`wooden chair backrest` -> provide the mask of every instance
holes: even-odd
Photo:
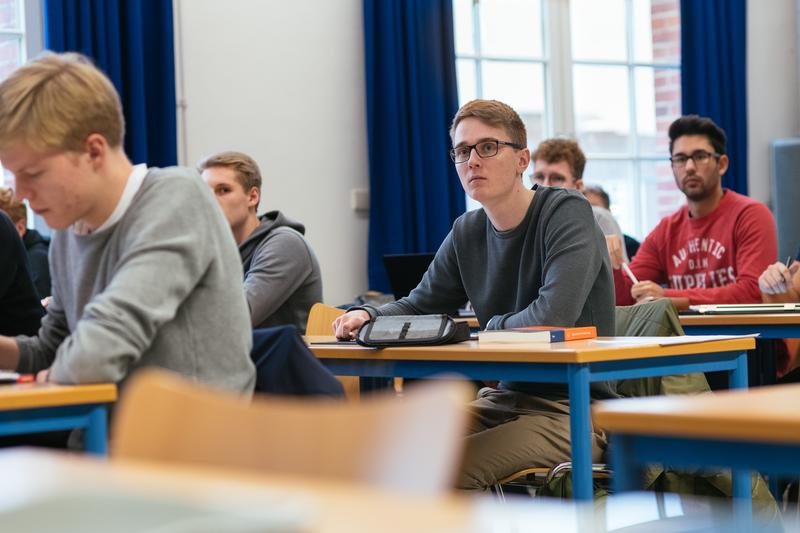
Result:
[[[332,323],[338,317],[344,314],[345,310],[327,305],[322,303],[315,303],[310,310],[306,326],[306,335],[333,335]],[[360,397],[360,381],[358,377],[346,376],[337,376],[337,379],[341,382],[344,389],[346,398],[352,401],[357,401]]]
[[[333,335],[332,322],[338,317],[344,314],[345,310],[319,303],[315,303],[309,311],[306,327],[306,335]]]
[[[358,403],[262,396],[249,401],[239,396],[206,388],[164,370],[141,370],[127,385],[115,415],[111,450],[113,459],[132,459],[197,465],[351,480],[383,487],[432,494],[452,487],[459,462],[467,417],[468,387],[463,383],[437,380],[420,385],[401,398],[379,394]]]

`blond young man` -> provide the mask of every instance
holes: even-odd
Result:
[[[252,343],[246,305],[238,283],[241,273],[230,232],[212,196],[194,171],[180,168],[148,169],[143,165],[133,166],[122,149],[124,121],[118,95],[109,80],[84,57],[74,54],[47,54],[20,68],[0,84],[0,162],[15,175],[17,192],[55,230],[51,245],[53,297],[37,337],[0,337],[0,367],[36,374],[38,380],[64,383],[121,382],[140,367],[160,366],[202,382],[243,393],[251,393],[256,372],[248,354]]]
[[[261,328],[291,324],[304,333],[310,307],[315,303],[322,301],[322,282],[319,264],[311,247],[304,237],[305,229],[304,225],[287,217],[277,210],[269,211],[258,218],[256,214],[260,198],[262,179],[258,164],[245,153],[230,151],[211,156],[199,164],[202,177],[213,192],[230,226],[237,244],[244,271],[244,286],[253,328]]]
[[[450,154],[465,192],[483,206],[458,217],[420,284],[407,297],[376,309],[368,306],[352,309],[333,323],[337,338],[350,339],[371,316],[454,312],[470,300],[480,324],[486,330],[538,325],[565,326],[595,325],[600,335],[614,335],[614,292],[611,269],[602,233],[594,221],[589,203],[578,191],[546,187],[527,189],[521,178],[530,161],[524,124],[513,109],[498,101],[473,99],[456,113],[450,131],[453,147]],[[569,402],[565,385],[507,382],[497,388],[483,388],[473,406],[475,414],[467,441],[466,455],[458,486],[465,489],[486,489],[498,480],[524,468],[550,466],[570,459]],[[591,390],[593,397],[605,398],[617,396],[611,383],[594,383]],[[594,435],[592,446],[593,460],[601,458],[605,444],[602,435]]]

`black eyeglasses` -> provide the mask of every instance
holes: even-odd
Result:
[[[695,166],[699,166],[707,164],[711,158],[720,159],[721,154],[714,152],[710,152],[703,150],[697,150],[688,156],[686,155],[680,154],[670,157],[671,164],[674,169],[684,169],[689,159],[693,161]]]
[[[500,145],[505,145],[510,146],[516,149],[521,149],[524,147],[517,144],[509,142],[497,140],[487,140],[471,145],[464,145],[454,148],[449,151],[450,158],[457,164],[463,163],[469,160],[473,148],[480,158],[489,158],[497,155]]]

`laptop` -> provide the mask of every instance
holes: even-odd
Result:
[[[690,312],[698,314],[758,314],[781,313],[796,313],[800,312],[800,304],[796,303],[763,303],[759,304],[719,304],[693,305],[688,308]]]
[[[429,253],[415,253],[413,254],[391,254],[383,256],[383,261],[394,297],[398,300],[406,296],[419,284],[433,259],[435,254]]]

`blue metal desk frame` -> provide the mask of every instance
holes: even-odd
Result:
[[[46,407],[0,410],[0,436],[4,436],[76,429],[80,428],[85,429],[84,440],[85,450],[89,453],[97,455],[107,455],[107,403],[94,403]]]
[[[320,358],[321,362],[336,375],[367,377],[406,377],[413,378],[460,374],[470,379],[562,383],[568,385],[570,405],[570,429],[572,453],[574,497],[578,500],[591,500],[593,496],[591,469],[591,429],[589,384],[593,382],[711,371],[730,371],[730,388],[747,388],[747,351],[726,352],[667,356],[582,363],[503,362],[451,361],[382,359],[354,359]]]
[[[612,483],[616,492],[640,490],[643,467],[649,463],[664,463],[689,467],[732,467],[734,507],[737,522],[741,524],[752,524],[752,471],[790,475],[800,478],[800,467],[796,467],[800,448],[799,444],[781,444],[750,441],[697,438],[693,437],[641,435],[622,433],[615,433],[610,436],[611,442],[610,450],[611,466],[614,472]]]

